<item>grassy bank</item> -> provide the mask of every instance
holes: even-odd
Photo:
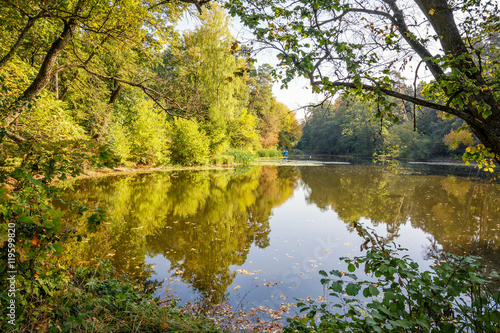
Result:
[[[75,179],[80,179],[111,176],[118,175],[130,175],[155,172],[160,171],[191,170],[206,170],[210,169],[234,167],[239,165],[248,164],[260,158],[273,157],[281,157],[282,153],[278,150],[264,149],[258,151],[254,154],[245,151],[237,150],[230,150],[227,155],[217,156],[212,159],[210,164],[204,165],[187,166],[178,164],[174,165],[152,166],[154,165],[139,165],[119,166],[112,168],[99,168],[87,170],[72,178]]]
[[[52,276],[36,277],[42,287],[29,290],[29,286],[25,285],[24,291],[31,291],[27,293],[19,291],[21,295],[17,298],[16,311],[16,318],[14,322],[9,319],[6,306],[2,306],[2,323],[0,327],[3,332],[153,332],[220,332],[204,317],[184,313],[174,305],[165,303],[153,297],[154,285],[144,285],[125,276],[116,274],[112,266],[106,261],[101,261],[96,269],[66,269],[50,270]],[[2,303],[8,302],[7,295],[2,293]]]

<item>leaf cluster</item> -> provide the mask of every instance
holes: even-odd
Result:
[[[305,303],[297,303],[302,312],[306,312],[305,318],[290,319],[286,332],[306,332],[310,331],[323,332],[339,331],[348,332],[427,332],[431,331],[448,332],[496,332],[500,321],[500,294],[490,283],[492,278],[498,278],[499,274],[493,273],[488,276],[482,273],[482,265],[479,257],[469,255],[457,256],[450,254],[443,260],[436,260],[431,271],[419,272],[419,266],[407,255],[400,255],[404,249],[394,244],[386,244],[374,233],[367,230],[360,224],[356,222],[352,225],[365,240],[360,249],[366,250],[366,255],[352,258],[344,258],[349,272],[334,270],[330,272],[320,271],[321,281],[329,297],[337,299],[331,307],[326,303],[317,306],[313,301]],[[375,278],[372,280],[359,280],[357,275],[353,273],[362,268],[364,274]]]

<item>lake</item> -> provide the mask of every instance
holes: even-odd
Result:
[[[70,197],[103,207],[109,215],[109,219],[97,233],[92,234],[83,242],[69,245],[64,260],[74,266],[93,266],[97,258],[107,258],[120,270],[144,280],[151,279],[163,281],[163,297],[179,297],[181,304],[199,299],[207,303],[227,302],[235,308],[247,310],[261,306],[278,310],[283,303],[294,303],[296,298],[321,298],[323,291],[318,270],[347,269],[339,257],[360,255],[361,239],[351,224],[355,220],[374,230],[387,241],[394,241],[408,249],[408,254],[424,269],[428,269],[433,257],[440,257],[444,251],[459,254],[465,251],[484,256],[490,269],[500,269],[500,184],[476,177],[477,170],[466,166],[399,163],[377,166],[371,161],[355,164],[351,161],[314,161],[307,159],[287,162],[276,160],[255,165],[221,169],[173,171],[79,180],[66,190]]]

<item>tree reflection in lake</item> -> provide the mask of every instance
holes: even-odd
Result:
[[[343,221],[348,222],[364,218],[369,219],[374,225],[385,224],[388,234],[387,240],[393,240],[399,236],[400,227],[408,222],[414,227],[432,235],[434,242],[440,245],[440,252],[429,247],[428,258],[437,255],[442,251],[458,253],[462,247],[464,251],[486,256],[489,260],[497,260],[497,267],[500,266],[498,255],[500,251],[500,187],[487,181],[451,176],[418,175],[401,173],[397,174],[385,168],[374,166],[326,166],[322,167],[300,167],[301,178],[308,189],[307,202],[315,204],[322,209],[333,209]]]
[[[224,300],[227,288],[236,274],[229,269],[230,265],[242,265],[252,244],[262,249],[269,245],[269,218],[273,208],[283,203],[294,191],[299,175],[293,168],[239,167],[233,171],[181,171],[126,177],[111,178],[83,181],[72,197],[102,206],[110,215],[110,222],[96,234],[91,235],[86,244],[74,244],[67,259],[74,264],[91,261],[96,258],[110,257],[115,266],[125,272],[146,278],[151,276],[151,268],[144,265],[145,255],[151,257],[161,254],[170,261],[171,271],[177,272],[183,282],[190,284],[211,302],[218,303]]]

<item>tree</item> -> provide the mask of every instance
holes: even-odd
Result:
[[[339,155],[385,156],[416,159],[447,158],[455,157],[459,153],[464,153],[466,147],[476,144],[470,131],[463,130],[458,131],[463,125],[463,120],[456,118],[449,119],[442,112],[423,107],[421,114],[417,114],[418,131],[414,130],[415,121],[411,115],[407,115],[403,106],[399,103],[392,111],[401,120],[396,124],[384,118],[378,119],[374,118],[371,106],[357,98],[339,98],[333,103],[325,103],[320,107],[311,108],[307,121],[303,129],[305,134],[297,144],[298,149],[320,153]]]
[[[302,131],[300,126],[296,118],[294,113],[287,107],[283,104],[273,99],[271,110],[279,116],[280,128],[278,135],[278,146],[282,148],[288,149],[292,149],[293,147],[301,137]]]
[[[168,51],[164,54],[163,65],[159,70],[160,75],[164,78],[176,98],[191,115],[195,115],[210,139],[210,149],[212,155],[222,154],[228,148],[230,141],[228,130],[228,124],[235,121],[246,106],[248,98],[248,89],[245,83],[247,77],[234,75],[238,68],[245,66],[245,60],[239,57],[237,44],[230,32],[231,21],[225,10],[215,3],[208,9],[203,9],[201,17],[201,24],[193,30],[184,33],[179,45],[171,45]]]
[[[113,83],[109,101],[113,101],[120,90],[120,83],[140,88],[167,112],[182,111],[182,107],[176,104],[173,98],[155,90],[150,82],[155,80],[138,66],[131,72],[128,59],[119,59],[123,53],[116,50],[135,52],[132,63],[152,56],[155,50],[168,39],[172,31],[170,23],[178,19],[189,4],[195,4],[200,11],[200,6],[209,1],[203,0],[160,1],[155,0],[137,1],[70,0],[66,1],[36,1],[30,0],[21,2],[5,1],[0,4],[0,12],[2,12],[0,60],[0,70],[17,57],[21,59],[30,59],[33,72],[22,85],[11,91],[14,97],[10,103],[2,103],[3,134],[18,144],[27,140],[18,133],[15,123],[24,111],[29,112],[28,104],[53,82],[56,98],[59,98],[59,78],[67,79],[62,85],[70,85],[80,71],[94,78]],[[67,77],[62,74],[72,72]]]
[[[500,30],[498,11],[495,1],[420,0],[408,1],[386,0],[360,1],[348,0],[278,1],[256,0],[231,0],[226,4],[232,15],[238,15],[245,24],[253,30],[258,40],[277,51],[281,69],[280,75],[285,86],[295,76],[307,77],[315,92],[323,92],[331,96],[340,91],[356,93],[376,102],[379,107],[376,116],[394,118],[391,110],[393,103],[386,97],[391,96],[421,107],[429,107],[463,119],[485,147],[495,154],[498,162],[500,154],[500,112],[499,59],[496,55],[499,49],[495,37]],[[412,93],[398,90],[390,73],[391,69],[404,70],[414,58],[421,62],[413,71],[415,85]],[[421,65],[425,65],[433,76],[433,81],[427,85],[424,96],[418,96],[416,86]]]

